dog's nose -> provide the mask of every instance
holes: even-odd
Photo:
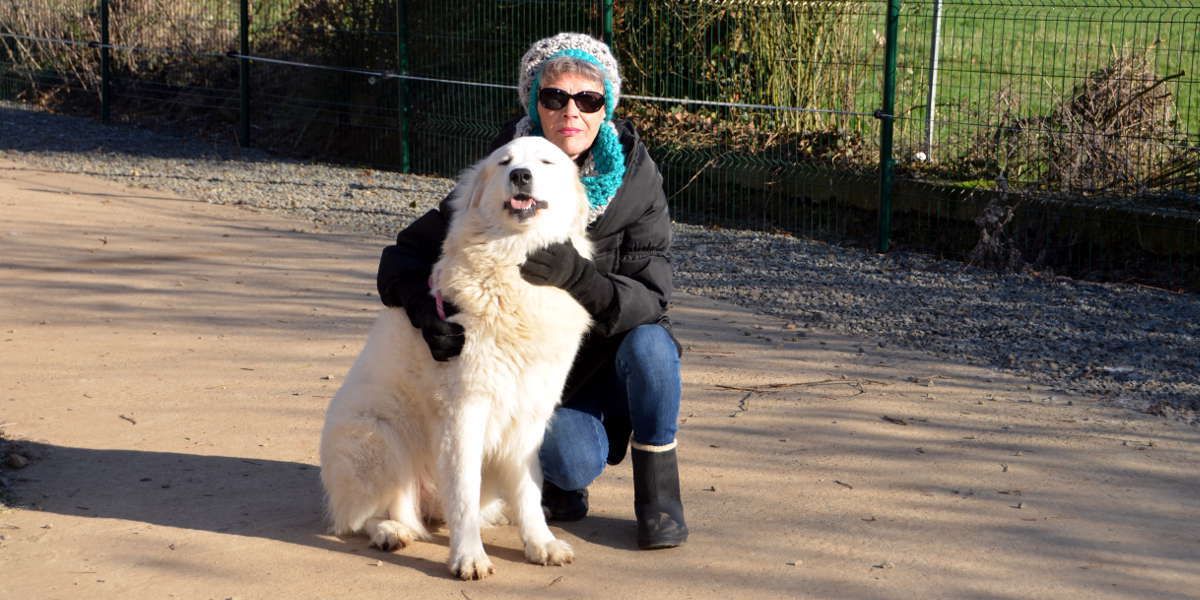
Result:
[[[519,188],[528,188],[532,182],[532,172],[526,168],[514,168],[509,174],[510,182]]]

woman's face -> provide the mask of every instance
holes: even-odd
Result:
[[[561,149],[574,160],[591,147],[604,120],[605,112],[603,108],[591,113],[581,112],[574,100],[570,100],[563,108],[556,110],[547,109],[539,102],[537,106],[545,137]],[[604,93],[603,83],[574,73],[565,73],[554,79],[541,81],[541,88],[558,88],[570,94],[586,91]]]

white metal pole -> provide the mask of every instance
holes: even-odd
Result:
[[[927,108],[926,115],[924,152],[927,160],[933,160],[933,146],[938,67],[939,59],[940,32],[942,16],[942,0],[933,0],[933,24],[931,37],[929,67],[929,81],[927,93]]]

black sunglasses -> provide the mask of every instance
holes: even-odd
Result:
[[[550,110],[559,110],[565,107],[569,100],[574,100],[579,110],[585,113],[594,113],[605,106],[605,94],[593,91],[584,91],[573,94],[569,94],[564,90],[556,88],[541,88],[538,93],[538,101],[544,107]]]

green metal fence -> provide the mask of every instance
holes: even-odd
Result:
[[[1080,272],[1093,271],[1200,288],[1200,60],[1200,0],[737,0],[678,2],[530,0],[444,2],[347,0],[203,0],[184,4],[146,0],[13,0],[0,16],[0,94],[110,114],[113,120],[172,119],[210,135],[293,154],[451,177],[479,157],[504,121],[519,113],[514,90],[517,59],[532,40],[563,30],[582,31],[612,41],[627,81],[620,111],[637,122],[662,169],[675,218],[704,224],[751,227],[889,246],[890,241],[966,257],[984,230],[1034,264]],[[99,62],[108,50],[108,77],[102,77]],[[894,82],[894,107],[887,106],[888,81]],[[103,15],[108,14],[109,36],[103,39]]]
[[[899,239],[920,240],[949,249],[977,240],[981,228],[975,221],[990,203],[1009,221],[1004,233],[1033,264],[1106,272],[1111,276],[1135,278],[1137,272],[1154,273],[1159,280],[1198,283],[1200,175],[1200,4],[1185,0],[905,0],[899,41],[895,160],[900,174],[894,194],[898,221],[892,231]]]

